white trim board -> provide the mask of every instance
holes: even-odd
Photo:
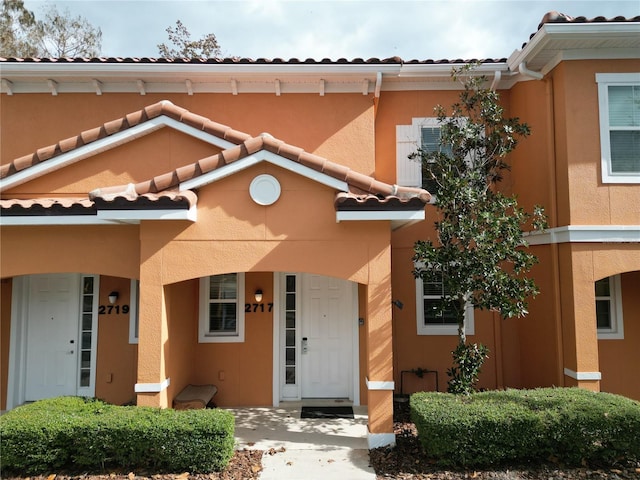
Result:
[[[371,381],[365,376],[365,382],[368,390],[378,390],[391,391],[395,390],[395,381]]]
[[[577,372],[567,368],[564,368],[564,375],[577,380],[582,381],[580,380],[591,381],[600,381],[602,376],[600,372]]]
[[[305,177],[339,191],[348,191],[348,185],[347,183],[274,153],[267,150],[261,150],[230,164],[181,183],[179,187],[180,190],[190,190],[199,188],[232,175],[264,161]]]
[[[524,240],[530,245],[539,245],[565,243],[640,243],[640,225],[570,225],[567,226],[551,228],[541,232],[535,231],[524,233]]]
[[[197,208],[194,206],[189,209],[136,210],[99,210],[96,215],[59,215],[45,216],[47,215],[4,216],[0,217],[0,226],[44,226],[67,225],[108,225],[131,224],[138,224],[143,220],[184,220],[193,222],[197,222]]]
[[[163,391],[169,387],[170,383],[170,378],[166,378],[166,379],[159,383],[136,383],[134,388],[135,393],[158,393]]]
[[[395,446],[396,442],[395,435],[394,433],[371,433],[368,429],[367,434],[368,448],[372,449],[389,446]]]

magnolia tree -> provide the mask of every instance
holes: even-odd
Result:
[[[467,342],[465,331],[465,312],[469,304],[478,309],[496,311],[504,318],[527,315],[527,298],[538,294],[536,283],[525,275],[538,260],[528,251],[523,235],[523,228],[544,229],[547,222],[542,207],[536,206],[530,214],[519,207],[516,197],[503,194],[497,187],[508,167],[507,158],[522,139],[530,134],[530,128],[516,118],[505,118],[498,93],[485,87],[487,78],[473,74],[473,66],[466,66],[453,72],[453,80],[462,82],[464,88],[457,102],[448,110],[441,106],[435,108],[440,127],[440,143],[437,149],[420,148],[413,156],[422,161],[423,175],[436,184],[435,205],[438,212],[435,224],[437,241],[421,240],[414,245],[415,276],[432,285],[442,285],[442,299],[431,314],[457,319],[459,340],[457,348],[453,352],[453,366],[449,371],[449,392],[467,394],[473,392],[483,363],[489,354],[486,346]]]

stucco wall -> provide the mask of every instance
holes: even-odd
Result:
[[[640,298],[638,294],[640,290],[640,271],[624,273],[621,275],[622,291],[622,305],[624,324],[624,340],[599,340],[598,347],[601,374],[602,372],[601,390],[624,395],[636,399],[640,399],[640,350],[638,346],[640,342]]]

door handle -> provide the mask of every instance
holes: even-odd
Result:
[[[303,337],[302,340],[302,354],[306,354],[308,350],[308,341],[307,337]]]
[[[66,353],[69,355],[70,355],[74,354],[74,350],[71,350]]]

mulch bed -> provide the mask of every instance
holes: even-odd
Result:
[[[370,452],[370,461],[376,472],[378,480],[388,479],[407,480],[454,480],[463,479],[492,480],[509,480],[524,479],[549,480],[562,479],[615,480],[640,479],[640,464],[615,466],[617,468],[565,468],[561,465],[550,462],[546,464],[507,467],[493,470],[443,470],[434,466],[423,452],[418,440],[415,425],[411,422],[408,402],[394,402],[394,432],[396,436],[396,447],[375,449]]]

